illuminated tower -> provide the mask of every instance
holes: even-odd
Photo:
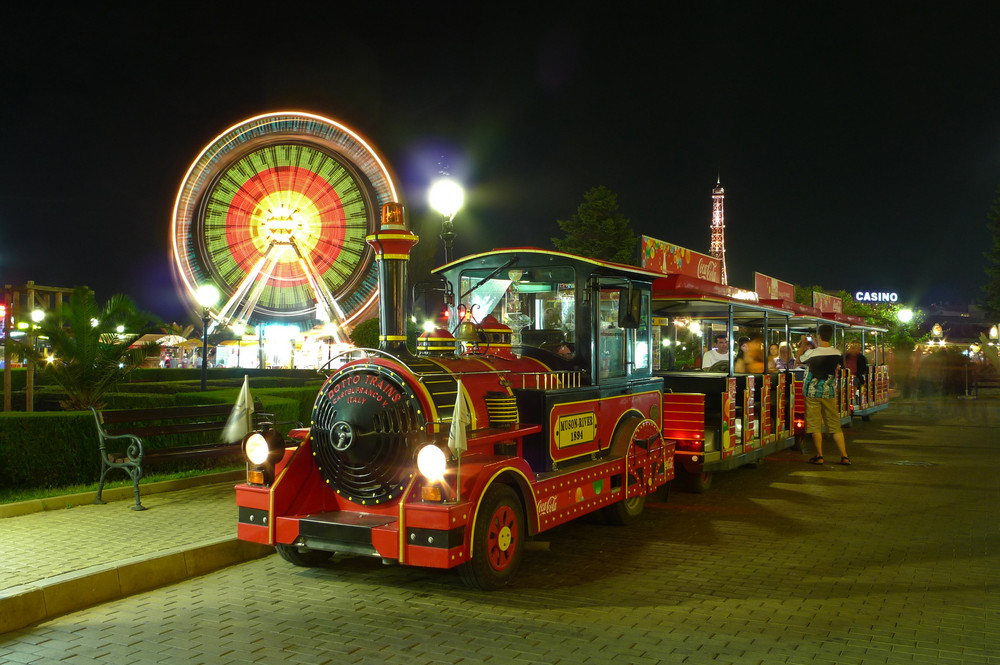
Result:
[[[725,227],[724,218],[724,189],[721,185],[721,177],[712,192],[713,206],[713,210],[711,228],[711,244],[710,255],[721,260],[721,284],[727,284],[727,277],[725,257],[725,244],[724,231]]]

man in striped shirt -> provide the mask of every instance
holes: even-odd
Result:
[[[808,340],[805,336],[800,339],[797,356],[800,362],[808,367],[804,383],[806,414],[806,432],[812,435],[816,453],[809,461],[813,464],[823,464],[822,443],[822,430],[824,423],[841,453],[841,464],[850,465],[851,461],[847,455],[845,441],[837,411],[837,388],[836,371],[838,367],[843,365],[843,357],[839,350],[831,346],[833,327],[828,324],[822,324],[817,328],[818,346],[812,349],[808,348]]]

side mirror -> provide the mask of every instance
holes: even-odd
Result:
[[[633,329],[638,328],[641,317],[642,295],[641,291],[634,289],[630,287],[621,289],[619,296],[618,327],[625,329]]]

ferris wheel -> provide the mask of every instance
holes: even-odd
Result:
[[[327,118],[300,112],[280,112],[253,117],[223,132],[202,151],[185,175],[175,203],[172,225],[174,270],[193,304],[198,288],[206,284],[215,285],[222,297],[216,317],[222,326],[234,322],[288,322],[305,328],[324,321],[351,328],[374,306],[378,293],[373,251],[364,240],[376,227],[383,203],[399,200],[387,166],[371,146],[354,131]]]

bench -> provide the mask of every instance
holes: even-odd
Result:
[[[989,374],[977,374],[974,378],[974,390],[975,396],[978,400],[980,388],[1000,388],[1000,377],[996,374],[991,373]]]
[[[183,406],[99,411],[91,406],[97,426],[102,467],[99,486],[94,504],[103,504],[102,493],[108,472],[114,469],[124,470],[133,481],[135,496],[134,510],[145,510],[140,501],[139,484],[145,465],[199,458],[220,458],[241,453],[242,441],[222,442],[218,440],[233,409],[232,405],[223,405]],[[199,442],[185,445],[159,448],[147,447],[143,440],[163,435]],[[260,400],[254,399],[254,430],[273,422],[273,414],[263,413]],[[218,435],[209,441],[211,432]]]

